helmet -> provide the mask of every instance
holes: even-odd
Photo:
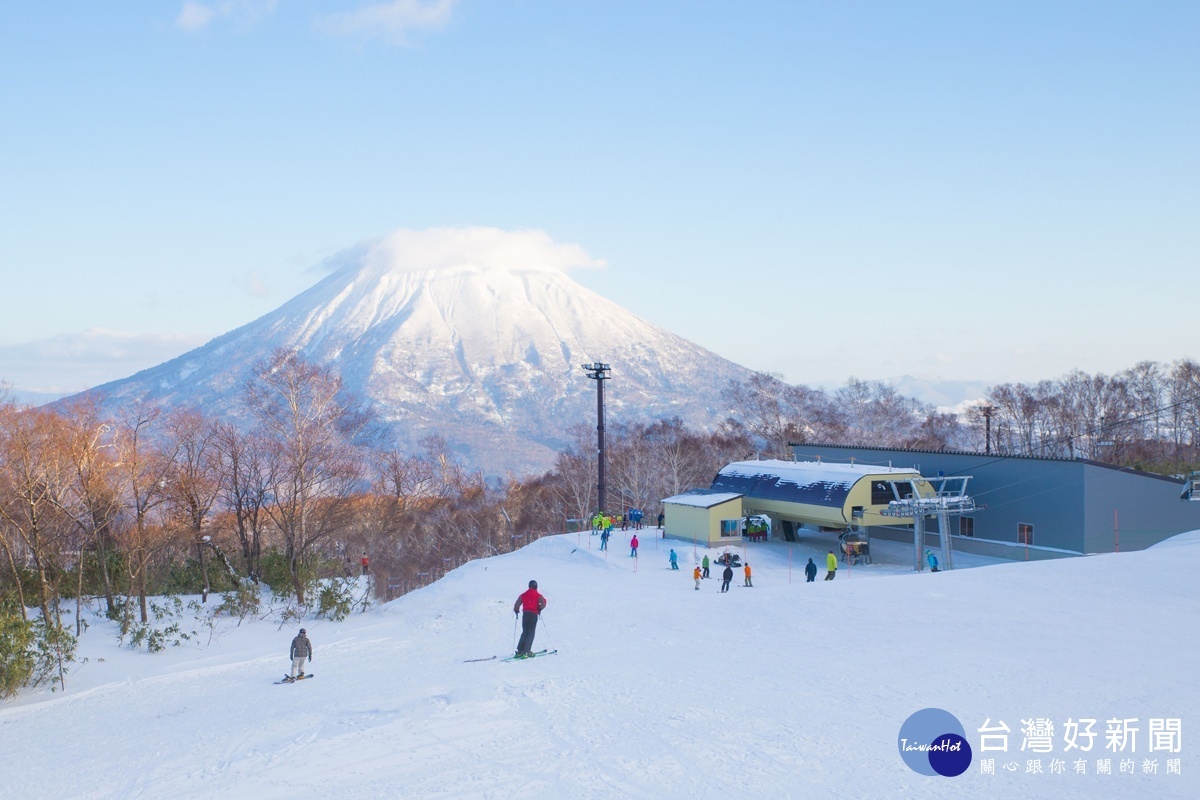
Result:
[[[303,628],[301,628],[299,632],[301,634],[306,634],[306,630]]]
[[[528,586],[532,589],[536,589],[538,585],[536,581],[537,580],[530,580]]]

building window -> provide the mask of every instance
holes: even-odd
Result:
[[[963,516],[959,518],[959,535],[963,536],[974,537],[974,521],[972,517]]]
[[[729,538],[740,537],[740,519],[735,519],[731,520],[720,520],[720,536],[723,538]]]
[[[1018,523],[1018,544],[1034,545],[1034,527],[1032,524]]]
[[[904,499],[914,496],[914,491],[910,481],[901,481],[895,482],[895,492],[893,492],[892,484],[886,481],[873,481],[871,485],[871,505],[885,505],[898,498]]]

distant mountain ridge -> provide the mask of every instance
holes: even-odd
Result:
[[[679,416],[691,426],[708,427],[726,417],[720,393],[730,379],[744,380],[751,371],[645,321],[569,278],[562,264],[587,259],[535,232],[510,233],[489,229],[399,231],[376,245],[343,254],[341,266],[314,286],[264,316],[168,362],[91,390],[105,393],[113,405],[149,398],[168,405],[191,404],[220,415],[233,412],[253,365],[278,348],[294,349],[311,361],[338,369],[347,390],[369,401],[402,445],[413,446],[430,433],[440,433],[462,458],[490,474],[523,473],[548,468],[574,423],[595,424],[595,382],[587,379],[580,365],[600,359],[613,367],[606,389],[608,423]]]

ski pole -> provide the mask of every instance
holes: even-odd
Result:
[[[546,636],[547,649],[555,649],[550,646],[551,642],[550,641],[548,627],[545,623],[544,619],[541,618],[539,613],[539,618],[541,626],[545,632]]]
[[[513,641],[512,648],[515,650],[517,643],[517,636],[518,614],[514,611],[514,624]]]

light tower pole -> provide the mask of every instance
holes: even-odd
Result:
[[[597,512],[604,512],[606,491],[605,476],[604,431],[605,427],[604,402],[604,393],[603,389],[604,381],[610,378],[608,374],[611,370],[610,365],[598,362],[588,364],[582,364],[581,367],[587,371],[587,378],[597,381],[597,442],[598,464],[598,487]]]
[[[980,410],[985,419],[986,424],[985,435],[985,454],[991,455],[991,420],[996,408],[990,405],[985,405]]]

